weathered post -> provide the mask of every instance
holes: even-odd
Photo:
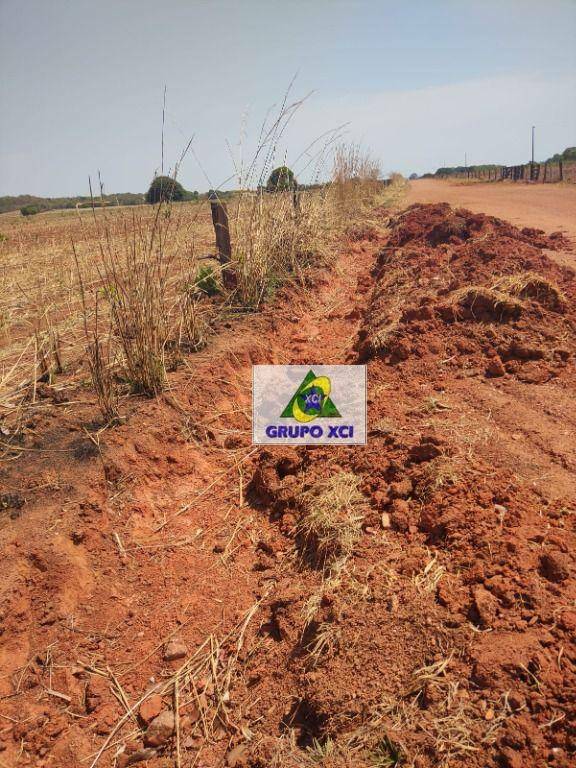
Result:
[[[216,246],[218,253],[218,257],[222,270],[222,279],[224,287],[228,289],[234,289],[237,285],[236,276],[233,270],[229,266],[231,261],[232,251],[230,237],[227,209],[224,203],[219,199],[218,195],[215,191],[211,190],[209,194],[209,198],[211,207],[212,220],[215,232]]]
[[[301,211],[300,200],[300,192],[296,186],[293,190],[293,203],[295,218],[298,219],[300,215]]]

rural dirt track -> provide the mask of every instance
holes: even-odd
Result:
[[[175,637],[189,656],[212,634],[217,649],[205,678],[181,693],[180,748],[182,767],[233,766],[393,766],[397,752],[416,768],[439,766],[569,768],[576,753],[576,601],[574,507],[576,496],[576,326],[574,273],[560,264],[573,257],[566,240],[433,204],[406,211],[389,222],[385,210],[375,216],[383,229],[366,228],[344,243],[333,270],[318,273],[306,289],[288,288],[261,314],[223,325],[209,346],[172,375],[168,398],[130,403],[127,423],[94,436],[94,406],[52,407],[48,387],[45,410],[30,419],[28,451],[0,471],[5,511],[0,510],[2,642],[0,653],[0,765],[69,768],[93,765],[99,749],[112,737],[97,766],[126,766],[142,744],[145,713],[114,731],[124,712],[161,681],[169,682],[185,659],[166,660],[165,644]],[[369,364],[369,446],[335,449],[252,448],[250,444],[251,366],[257,363],[358,363]],[[301,490],[344,472],[357,474],[366,502],[363,533],[338,584],[323,585],[322,574],[293,555],[300,545],[294,533]],[[490,196],[474,187],[413,184],[408,197],[441,195],[457,206],[479,207],[465,195]],[[552,222],[517,200],[507,216],[521,225],[570,232],[570,219]],[[172,738],[144,763],[152,768],[176,765]],[[323,763],[310,761],[315,744],[335,744]],[[168,688],[162,701],[151,700],[151,713],[175,706]],[[307,628],[302,618],[313,595],[319,596]],[[493,214],[506,200],[479,206]]]

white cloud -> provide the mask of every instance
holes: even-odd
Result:
[[[574,98],[576,78],[561,77],[553,81],[539,76],[510,75],[408,91],[387,91],[364,94],[352,94],[329,100],[315,99],[305,106],[290,136],[290,147],[309,141],[310,125],[318,134],[349,119],[351,139],[359,140],[381,159],[383,171],[421,172],[433,170],[442,165],[463,164],[466,151],[469,164],[490,162],[511,164],[528,161],[530,154],[530,128],[536,125],[536,157],[542,159],[576,142],[576,102]]]

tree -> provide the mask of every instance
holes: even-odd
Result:
[[[160,202],[180,201],[185,198],[186,192],[180,183],[176,179],[165,176],[155,176],[146,195],[146,202],[153,204]]]
[[[547,160],[546,162],[557,162],[561,160],[564,161],[571,161],[576,160],[576,147],[567,147],[561,154],[557,153]]]
[[[35,215],[39,213],[43,210],[39,205],[30,204],[22,207],[20,211],[23,216],[28,216]]]
[[[280,166],[272,171],[269,177],[266,188],[270,192],[285,191],[297,189],[297,183],[293,171],[286,166]]]

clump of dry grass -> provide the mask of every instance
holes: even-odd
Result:
[[[503,277],[494,284],[493,289],[521,299],[533,299],[542,305],[554,311],[564,311],[566,304],[566,297],[556,284],[535,272],[529,271],[522,273]]]
[[[366,507],[366,500],[359,490],[360,478],[352,473],[341,472],[325,480],[321,481],[299,497],[301,512],[296,528],[297,535],[303,546],[306,553],[315,565],[327,573],[334,573],[341,570],[352,553],[354,546],[360,535],[363,513]]]
[[[374,712],[371,722],[363,729],[366,737],[383,726],[396,734],[403,734],[397,750],[403,761],[396,764],[411,764],[418,752],[410,744],[410,734],[421,732],[423,699],[430,698],[435,704],[426,706],[426,733],[428,738],[427,751],[433,750],[438,768],[445,768],[495,742],[498,731],[511,712],[505,695],[493,704],[493,713],[489,720],[471,701],[469,696],[461,693],[466,684],[452,676],[450,666],[454,654],[450,654],[444,658],[414,671],[409,691],[399,699],[389,698]]]
[[[377,162],[355,145],[338,144],[334,149],[332,176],[328,183],[286,192],[266,192],[263,185],[277,152],[277,146],[289,121],[301,105],[301,100],[287,106],[285,99],[278,115],[268,130],[262,129],[263,137],[245,176],[239,175],[239,186],[243,191],[234,202],[230,223],[233,246],[233,264],[237,277],[236,301],[245,306],[257,307],[268,294],[287,279],[303,280],[305,270],[310,266],[328,263],[333,244],[339,235],[356,221],[361,221],[364,227],[367,211],[376,204],[383,190]],[[312,180],[316,183],[339,132],[331,131],[318,152],[304,152],[315,169]],[[263,159],[258,174],[256,168],[259,156]],[[258,179],[258,191],[250,191]]]
[[[445,572],[445,567],[438,563],[437,555],[434,555],[427,563],[424,568],[423,571],[415,576],[414,581],[416,587],[420,593],[434,593],[439,583]]]
[[[519,317],[522,312],[523,307],[522,303],[504,292],[483,286],[465,286],[452,294],[450,306],[454,314],[455,319],[464,318],[482,320],[502,320]]]
[[[350,226],[350,221],[360,216],[373,205],[382,189],[382,184],[379,180],[380,172],[379,163],[366,151],[362,150],[359,145],[351,144],[339,144],[335,149],[332,174],[331,193],[334,199],[335,205],[341,216],[346,217]]]
[[[261,190],[252,194],[246,193],[238,197],[231,223],[233,250],[232,266],[236,273],[238,286],[235,299],[244,306],[256,308],[277,287],[289,279],[303,280],[304,271],[314,264],[325,263],[328,252],[328,245],[333,235],[330,216],[324,190],[297,192],[297,204],[292,192],[282,192],[268,193]]]
[[[183,255],[176,233],[181,227],[180,214],[171,203],[161,202],[155,206],[153,218],[145,218],[133,210],[124,222],[123,238],[112,237],[110,218],[106,209],[93,217],[97,247],[95,262],[98,279],[89,292],[85,288],[80,259],[73,245],[81,293],[89,364],[93,383],[104,415],[108,418],[115,412],[115,397],[112,364],[118,362],[118,372],[132,391],[150,396],[158,395],[165,388],[167,368],[172,365],[181,347],[195,348],[201,339],[196,308],[197,297],[193,290],[196,263],[192,246]],[[98,315],[104,313],[107,331],[102,334]]]
[[[416,487],[416,494],[418,499],[422,502],[427,501],[434,493],[447,486],[454,485],[458,482],[459,478],[458,470],[453,460],[444,456],[440,456],[425,464],[418,479]]]

